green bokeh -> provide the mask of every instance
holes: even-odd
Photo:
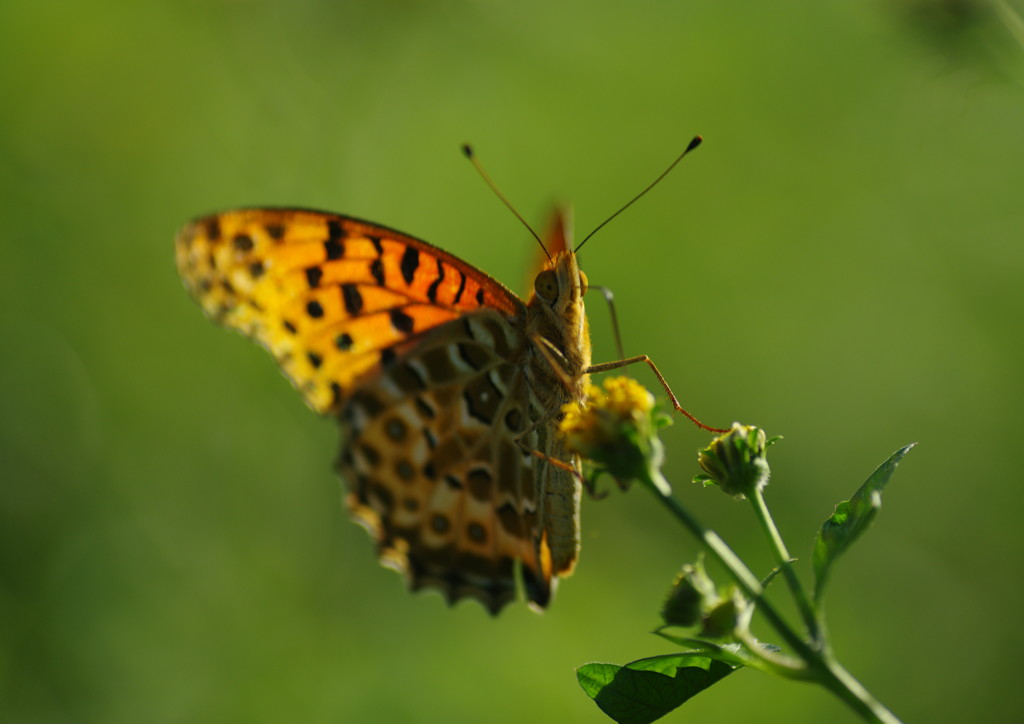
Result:
[[[1007,17],[968,2],[761,3],[635,2],[156,2],[30,3],[0,3],[0,340],[0,720],[15,722],[603,721],[576,685],[573,667],[591,660],[622,662],[672,649],[651,635],[663,591],[696,547],[641,491],[585,502],[582,562],[542,617],[516,605],[494,620],[471,601],[449,610],[436,594],[408,595],[395,575],[377,566],[366,534],[347,521],[331,466],[338,444],[335,426],[310,414],[260,349],[207,323],[182,288],[173,266],[172,235],[192,215],[238,205],[291,204],[332,209],[375,220],[433,241],[520,289],[532,243],[457,152],[468,140],[522,214],[539,224],[556,198],[575,201],[579,231],[588,231],[656,175],[696,132],[707,142],[650,195],[594,238],[581,257],[592,283],[613,287],[628,354],[652,354],[687,407],[711,423],[753,422],[787,438],[774,449],[769,501],[805,575],[816,526],[898,446],[919,441],[889,486],[877,524],[836,567],[829,594],[830,625],[840,659],[906,721],[1006,721],[1024,708],[1017,672],[1024,628],[1017,619],[1024,548],[1019,431],[1024,388],[1024,55]],[[825,692],[742,671],[687,704],[678,721],[843,722],[855,719]],[[680,423],[667,432],[668,474],[688,502],[760,570],[769,568],[753,518],[718,492],[688,485],[704,435]],[[590,300],[596,360],[615,355],[604,304]]]

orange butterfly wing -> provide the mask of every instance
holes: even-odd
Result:
[[[353,391],[380,373],[381,367],[425,332],[475,310],[490,308],[508,316],[523,316],[525,307],[518,297],[493,278],[429,243],[387,228],[350,217],[312,210],[260,208],[229,211],[194,220],[179,233],[176,242],[177,266],[186,286],[211,318],[228,327],[244,332],[268,349],[307,402],[317,413],[337,412]]]

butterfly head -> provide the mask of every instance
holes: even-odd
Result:
[[[587,276],[580,269],[576,255],[571,251],[563,251],[554,256],[537,275],[534,282],[534,293],[531,303],[543,305],[551,310],[556,315],[563,318],[577,306],[582,314],[582,299],[588,288]]]

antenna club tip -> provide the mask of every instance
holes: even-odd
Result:
[[[468,159],[472,159],[474,156],[474,152],[472,148],[469,143],[464,143],[461,147],[462,152]]]
[[[699,146],[703,141],[703,137],[697,134],[690,142],[686,149],[686,152],[690,152]]]

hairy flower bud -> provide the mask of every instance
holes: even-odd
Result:
[[[696,625],[702,618],[708,600],[717,600],[717,593],[713,583],[704,570],[702,560],[698,559],[694,565],[686,564],[676,579],[664,602],[661,615],[666,624],[687,627]]]
[[[766,458],[766,437],[763,429],[734,423],[730,431],[714,439],[709,446],[698,453],[699,466],[708,474],[695,477],[693,482],[702,482],[706,485],[715,484],[729,495],[747,495],[767,485],[770,471]]]

